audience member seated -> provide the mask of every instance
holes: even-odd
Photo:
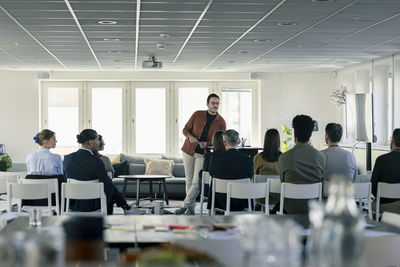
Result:
[[[238,146],[240,142],[239,133],[231,129],[223,132],[223,139],[226,152],[218,152],[213,155],[210,160],[209,171],[211,177],[216,178],[231,180],[247,178],[251,178],[253,174],[253,161],[251,157],[238,151]],[[231,199],[231,211],[241,211],[246,208],[248,208],[248,201],[243,199]],[[226,194],[220,193],[216,193],[215,200],[215,208],[226,210]],[[210,191],[208,203],[211,203],[212,199],[211,189]]]
[[[57,142],[55,132],[45,129],[35,135],[34,140],[39,146],[38,150],[28,155],[26,159],[27,173],[26,179],[47,179],[54,178],[58,179],[59,191],[61,193],[61,183],[65,181],[63,173],[63,165],[62,160],[60,155],[56,154],[50,152],[50,149],[55,148]],[[21,205],[38,206],[47,206],[47,199],[39,200],[23,200]],[[52,205],[55,205],[55,194],[52,194]]]
[[[342,136],[343,130],[341,125],[336,123],[328,123],[325,129],[325,140],[328,145],[328,148],[321,151],[326,157],[326,165],[324,171],[323,178],[328,182],[332,174],[338,174],[343,176],[352,182],[356,182],[357,176],[357,166],[355,158],[353,154],[343,149],[338,146]]]
[[[99,142],[100,140],[99,150],[97,151],[95,150],[93,151],[94,155],[102,160],[105,166],[106,172],[111,172],[112,174],[111,178],[115,177],[114,176],[115,171],[109,158],[108,157],[103,155],[98,152],[104,150],[105,143],[103,139],[102,135],[99,135]]]
[[[274,129],[270,129],[265,132],[263,151],[258,154],[254,158],[254,175],[279,175],[278,166],[278,159],[281,154],[280,147],[281,145],[280,140],[280,136],[278,130]],[[271,193],[270,196],[270,205],[279,203],[279,194]],[[265,199],[258,199],[257,202],[264,203]]]
[[[309,142],[314,127],[312,118],[306,115],[298,115],[293,118],[292,125],[294,129],[295,146],[290,150],[279,157],[278,166],[281,182],[284,182],[296,184],[308,184],[321,182],[322,177],[326,162],[326,159],[324,154],[313,147]],[[307,204],[308,200],[290,199],[285,199],[284,206],[286,213],[291,214],[301,214],[308,213],[308,208]]]
[[[372,193],[376,198],[377,192],[378,182],[389,183],[400,183],[400,128],[396,128],[393,132],[391,142],[390,144],[391,152],[380,156],[376,159],[371,178],[372,188]],[[380,198],[380,213],[387,212],[400,213],[400,200],[392,199]],[[374,200],[372,207],[374,208],[376,204]]]
[[[113,205],[115,202],[118,206],[123,208],[126,214],[143,214],[144,212],[128,205],[127,202],[111,181],[111,179],[107,174],[103,161],[94,155],[92,151],[98,151],[100,143],[99,136],[95,130],[89,129],[84,129],[77,137],[77,141],[81,144],[81,148],[79,150],[64,157],[64,171],[66,178],[70,178],[85,181],[97,180],[104,184],[104,189],[107,201],[107,208],[108,214],[112,214],[113,210]],[[72,211],[79,211],[86,212],[100,210],[100,202],[97,198],[96,200],[77,200],[71,201],[70,207]]]

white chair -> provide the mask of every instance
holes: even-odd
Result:
[[[381,220],[381,222],[383,222],[394,225],[398,227],[400,227],[400,214],[393,213],[389,212],[383,212]]]
[[[296,184],[283,182],[281,185],[280,206],[280,214],[283,214],[284,204],[284,198],[299,199],[313,199],[318,198],[319,202],[323,201],[322,200],[322,183],[304,184]]]
[[[279,175],[254,175],[254,183],[266,183],[268,179],[278,179],[279,181],[280,177]]]
[[[377,192],[376,201],[376,221],[379,221],[380,213],[380,198],[400,199],[400,183],[388,183],[378,182]]]
[[[43,199],[47,198],[48,204],[48,212],[51,216],[51,194],[47,184],[29,184],[9,183],[7,192],[8,208],[8,212],[12,212],[12,201],[14,198],[18,199],[18,212],[21,212],[21,200],[23,199],[32,200]]]
[[[66,183],[62,183],[61,202],[61,215],[66,215],[81,214],[84,212],[69,212],[69,205],[70,199],[84,200],[93,199],[100,199],[101,209],[100,211],[101,215],[106,216],[107,212],[106,197],[104,191],[104,187],[103,183],[98,182],[72,182],[70,181]],[[99,212],[86,212],[86,214],[97,213]]]
[[[46,184],[48,185],[48,189],[50,192],[50,194],[55,194],[55,207],[52,206],[53,210],[55,210],[57,215],[60,215],[59,195],[58,180],[57,178],[56,178],[50,178],[46,179],[19,179],[19,183],[26,184]]]
[[[226,210],[225,215],[230,215],[230,206],[231,198],[244,199],[248,199],[248,212],[252,212],[251,199],[260,198],[265,198],[267,204],[268,192],[268,183],[249,183],[247,184],[231,182],[229,184],[228,182],[227,195]],[[264,212],[269,215],[268,209]]]
[[[372,187],[371,183],[355,183],[353,184],[354,188],[354,197],[359,203],[359,207],[361,211],[363,207],[363,202],[366,198],[367,201],[368,209],[368,216],[372,221],[372,215],[371,200],[372,192],[371,194]]]
[[[250,178],[237,179],[233,180],[225,179],[213,178],[212,183],[212,194],[211,211],[211,215],[215,215],[215,193],[225,193],[226,195],[227,191],[228,183],[250,183]]]
[[[10,183],[17,183],[19,178],[19,176],[17,175],[1,175],[0,178],[0,195],[3,194],[7,194],[7,184]]]
[[[267,181],[268,186],[267,189],[267,198],[265,204],[265,208],[266,214],[269,214],[269,209],[271,208],[269,204],[269,199],[270,193],[275,193],[280,194],[281,192],[281,183],[280,179],[273,178],[269,178]]]
[[[203,214],[204,195],[204,188],[205,184],[208,184],[210,187],[211,181],[211,177],[209,173],[210,172],[204,171],[203,170],[202,175],[201,189],[200,202],[200,216],[204,215]],[[207,199],[208,202],[208,197],[206,197]]]
[[[373,174],[369,173],[368,174],[364,174],[360,175],[357,176],[357,182],[360,183],[366,183],[370,182],[371,178],[371,175]]]
[[[27,174],[27,172],[26,171],[18,172],[14,172],[10,171],[8,172],[0,172],[0,176],[18,176],[18,178],[25,178]]]

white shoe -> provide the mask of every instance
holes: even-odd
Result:
[[[134,207],[131,205],[129,210],[125,209],[124,210],[124,214],[127,215],[142,215],[146,213],[146,211],[145,210],[141,210],[135,207]]]

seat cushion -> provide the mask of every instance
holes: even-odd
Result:
[[[165,175],[172,176],[172,169],[174,164],[173,160],[153,159],[146,158],[144,161],[146,165],[146,169],[145,174],[149,175],[153,174],[154,175]]]

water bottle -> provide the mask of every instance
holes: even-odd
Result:
[[[313,266],[330,267],[337,266],[350,267],[365,266],[364,257],[364,239],[363,232],[365,224],[363,217],[360,215],[354,199],[354,186],[344,178],[338,176],[332,178],[329,187],[329,196],[324,209],[321,223],[315,222],[318,220],[310,217],[313,226],[311,230],[311,235],[308,239],[307,249],[308,255],[308,266]],[[311,210],[309,215],[313,214]]]

